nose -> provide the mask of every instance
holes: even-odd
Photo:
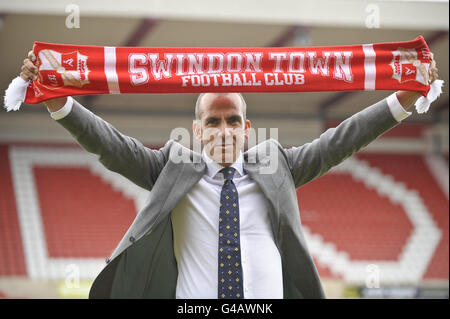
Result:
[[[231,129],[226,122],[227,121],[222,121],[222,122],[219,128],[219,136],[224,137],[230,136],[232,135],[232,131]]]

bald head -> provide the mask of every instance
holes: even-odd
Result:
[[[213,100],[221,97],[231,99],[236,105],[240,107],[244,122],[246,119],[246,103],[241,93],[201,93],[198,97],[196,102],[195,109],[195,120],[201,120],[201,115],[204,110],[205,105],[207,106],[212,103]]]

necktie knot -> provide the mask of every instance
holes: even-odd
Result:
[[[235,168],[231,167],[227,167],[220,170],[220,171],[223,175],[225,180],[228,181],[233,179],[235,171]]]

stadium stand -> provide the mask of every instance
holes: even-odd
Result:
[[[77,258],[103,258],[114,249],[116,244],[121,238],[136,215],[136,209],[133,202],[123,194],[114,190],[111,185],[103,182],[99,176],[94,176],[87,167],[71,167],[39,166],[34,168],[34,174],[37,188],[44,231],[46,238],[48,257]]]
[[[424,263],[425,267],[420,279],[448,279],[449,274],[448,257],[448,199],[435,180],[427,166],[424,156],[411,154],[383,154],[361,153],[356,157],[376,168],[390,180],[400,181],[405,189],[413,190],[424,204],[416,209],[423,214],[405,213],[404,205],[393,201],[353,178],[348,173],[328,174],[298,189],[299,201],[303,223],[311,232],[320,234],[324,241],[333,243],[337,251],[345,251],[351,260],[361,260],[379,262],[409,260],[397,280],[402,281],[402,277],[411,280],[414,276],[407,276],[408,273],[415,273],[418,264]],[[429,249],[425,249],[424,242],[414,244],[416,248],[412,258],[404,259],[407,248],[412,245],[414,228],[419,228],[424,232],[423,240],[430,243],[434,253],[430,256]],[[343,277],[338,273],[330,271],[335,268],[332,261],[327,268],[318,260],[319,272],[322,276]],[[398,198],[406,204],[408,197]],[[439,241],[433,245],[436,236],[440,237]],[[367,171],[366,179],[371,176]],[[381,181],[375,181],[380,185]]]
[[[299,204],[302,222],[305,228],[308,242],[322,278],[343,279],[356,282],[364,280],[364,271],[354,270],[372,263],[379,265],[385,274],[391,271],[392,275],[386,277],[387,282],[416,283],[426,279],[449,280],[448,250],[448,199],[431,172],[426,156],[416,154],[360,153],[342,164],[326,175],[298,189]],[[66,278],[65,268],[57,263],[86,262],[86,270],[81,272],[84,278],[93,279],[133,220],[140,204],[132,194],[138,194],[143,202],[148,193],[144,191],[130,191],[131,183],[115,181],[105,169],[98,169],[95,158],[89,157],[84,151],[77,149],[66,150],[48,147],[25,147],[3,144],[0,148],[0,221],[0,276],[26,276],[32,278]]]
[[[8,50],[0,50],[0,89],[3,93],[19,72],[24,59],[35,41],[122,47],[262,47],[314,47],[407,41],[423,35],[436,60],[440,79],[444,81],[443,93],[426,114],[414,114],[326,175],[298,189],[298,201],[305,239],[316,263],[327,298],[449,298],[449,208],[448,155],[449,135],[448,94],[449,72],[448,1],[374,1],[286,0],[274,10],[274,3],[240,1],[238,15],[235,6],[213,1],[145,1],[117,1],[106,10],[103,1],[79,0],[74,3],[17,0],[0,2],[0,34]],[[52,120],[44,106],[23,104],[19,112],[0,112],[0,299],[19,298],[87,298],[92,282],[148,198],[148,192],[104,168],[95,157],[76,146],[73,136]],[[270,136],[286,146],[302,145],[318,137],[320,133],[392,93],[378,90],[336,92],[266,93],[243,93],[258,143]],[[176,128],[190,133],[197,94],[102,94],[75,97],[78,102],[113,125],[121,132],[151,147],[161,146],[169,139],[185,139]]]
[[[22,242],[15,201],[14,191],[12,183],[11,173],[8,156],[8,145],[0,145],[0,230],[0,276],[26,275],[25,263],[22,246]]]

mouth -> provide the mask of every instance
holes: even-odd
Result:
[[[215,147],[222,149],[232,148],[233,146],[233,144],[220,144],[222,145],[218,145]]]
[[[234,143],[233,142],[229,143],[228,141],[228,143],[224,142],[218,142],[220,143],[215,143],[211,146],[214,147],[230,147],[234,145]]]

